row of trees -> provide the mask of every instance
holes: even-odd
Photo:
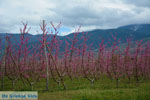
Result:
[[[99,48],[97,52],[93,52],[86,43],[88,38],[86,33],[80,33],[80,26],[76,31],[73,39],[67,39],[71,42],[66,41],[64,45],[65,45],[65,50],[60,52],[59,48],[61,43],[61,41],[57,39],[57,35],[59,32],[59,28],[62,26],[60,22],[56,27],[51,21],[51,27],[54,29],[49,30],[44,20],[40,26],[43,34],[41,39],[39,39],[41,45],[32,45],[31,48],[28,45],[29,36],[24,36],[29,32],[30,28],[28,28],[26,23],[23,23],[23,29],[20,29],[20,42],[17,44],[12,44],[10,41],[12,37],[6,35],[5,41],[5,45],[4,52],[2,52],[2,46],[0,45],[1,54],[2,56],[0,59],[0,67],[1,87],[2,90],[4,86],[4,78],[7,77],[12,83],[12,88],[15,88],[15,83],[19,81],[23,83],[25,87],[30,86],[31,90],[33,90],[33,85],[37,82],[44,78],[46,79],[46,90],[48,90],[49,84],[49,79],[52,78],[58,85],[62,85],[65,90],[66,88],[64,78],[68,76],[71,82],[75,78],[82,78],[80,77],[86,78],[92,85],[97,80],[98,80],[104,76],[106,76],[112,80],[116,80],[116,87],[118,87],[118,81],[123,78],[128,79],[129,83],[131,79],[135,79],[137,83],[142,80],[150,79],[150,43],[145,44],[147,45],[142,45],[142,41],[136,42],[136,47],[133,53],[130,52],[131,43],[127,39],[127,46],[123,51],[118,44],[118,40],[114,37],[114,41],[112,47],[109,48],[109,51],[105,46],[103,39],[99,45]],[[78,34],[83,34],[82,40],[83,42],[79,44],[79,38],[77,38]],[[48,41],[48,33],[53,33],[53,35],[50,35],[52,40]]]

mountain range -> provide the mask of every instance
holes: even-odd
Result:
[[[110,47],[114,41],[114,38],[112,37],[116,37],[117,40],[119,40],[119,45],[124,44],[128,41],[125,40],[129,39],[133,42],[143,40],[143,43],[150,42],[150,24],[134,24],[132,25],[128,25],[119,27],[115,29],[97,29],[85,32],[80,32],[77,36],[78,41],[77,44],[79,44],[83,42],[83,39],[81,39],[86,32],[87,34],[87,43],[86,41],[87,46],[91,46],[92,49],[95,50],[99,47],[99,45],[103,39],[104,41],[104,45],[105,43],[107,47]],[[7,35],[11,37],[12,37],[10,42],[16,44],[21,41],[19,40],[20,34],[12,34],[0,33],[1,44],[0,44],[2,49],[4,49],[5,41],[6,34]],[[63,36],[57,36],[57,39],[60,40],[61,40],[60,46],[60,50],[64,50],[65,45],[65,41],[71,42],[70,39],[73,39],[75,33],[70,33],[69,35]],[[42,39],[42,33],[41,35],[37,35],[27,34],[25,35],[30,37],[30,38],[28,42],[28,45],[36,45],[40,44],[39,39]],[[51,39],[52,35],[47,35],[49,42]]]

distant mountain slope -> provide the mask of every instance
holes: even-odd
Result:
[[[149,33],[150,28],[150,24],[135,24],[133,25],[122,26],[117,29],[128,29],[134,31],[142,32],[145,33]]]
[[[87,44],[88,46],[92,44],[92,49],[97,49],[99,47],[99,43],[103,40],[104,40],[104,43],[107,44],[108,47],[113,43],[114,39],[113,40],[112,35],[116,37],[118,41],[119,40],[120,40],[120,44],[125,43],[126,43],[126,39],[128,39],[128,38],[132,41],[140,40],[144,40],[144,42],[150,41],[150,24],[134,24],[136,25],[132,25],[122,26],[118,28],[114,29],[108,29],[104,30],[98,29],[86,32],[83,33],[87,33],[88,41],[87,39]],[[39,39],[43,38],[42,37],[42,35],[34,35],[28,34],[25,36],[29,36],[30,37],[28,46],[29,45],[38,45],[39,43]],[[65,36],[59,36],[56,38],[62,41],[60,45],[61,45],[60,49],[63,50],[64,48],[65,41],[66,41],[70,42],[68,38],[72,39],[74,35],[73,33]],[[6,34],[12,37],[11,42],[15,44],[19,42],[19,38],[20,34]],[[4,48],[4,44],[6,33],[0,33],[0,37],[2,41],[1,45],[3,49]],[[82,42],[82,40],[80,38],[84,35],[81,33],[79,33],[77,37],[79,39],[78,44]],[[50,40],[51,40],[51,38],[47,38]]]

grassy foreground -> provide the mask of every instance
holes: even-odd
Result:
[[[44,79],[39,81],[38,83],[34,85],[34,90],[37,91],[38,91],[39,99],[40,100],[150,100],[150,81],[141,81],[141,82],[137,84],[133,81],[131,83],[127,83],[127,81],[125,80],[120,80],[119,87],[120,88],[116,88],[115,85],[115,81],[112,81],[106,78],[102,78],[94,83],[94,85],[90,84],[88,80],[81,78],[83,79],[74,79],[72,82],[68,79],[65,80],[66,86],[67,86],[67,90],[62,90],[62,88],[63,87],[59,86],[51,80],[50,79],[49,91],[44,91],[45,87],[45,81]],[[3,91],[30,91],[29,87],[25,88],[21,82],[16,82],[16,86],[15,89],[12,89],[11,82],[7,79],[5,79],[5,82]]]

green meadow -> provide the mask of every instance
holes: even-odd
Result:
[[[150,100],[150,81],[148,80],[144,80],[137,83],[133,80],[132,79],[130,83],[125,79],[119,81],[119,87],[117,88],[116,89],[115,80],[111,80],[105,77],[102,77],[93,84],[90,83],[90,82],[83,78],[74,78],[73,81],[67,78],[65,79],[65,83],[67,87],[67,90],[63,90],[63,88],[61,85],[59,86],[52,80],[50,80],[49,89],[49,91],[45,91],[45,79],[43,79],[38,82],[34,85],[34,87],[33,91],[38,91],[38,99],[41,100]],[[4,80],[4,87],[2,91],[31,91],[29,86],[25,87],[24,86],[21,81],[17,81],[15,85],[15,89],[12,89],[12,86],[10,80],[9,81],[6,77]]]

